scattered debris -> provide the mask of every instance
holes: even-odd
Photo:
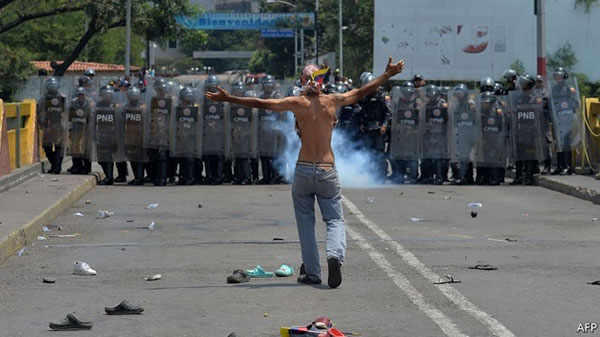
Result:
[[[266,312],[264,312],[263,316],[266,318],[270,315]]]
[[[58,178],[52,178],[51,181],[55,182],[59,180]]]
[[[53,330],[89,330],[93,327],[93,323],[89,322],[81,321],[74,316],[73,314],[69,313],[62,321],[58,322],[50,322],[49,327]]]
[[[400,197],[401,196],[405,194],[402,192],[399,193]]]
[[[77,216],[82,217],[85,215],[79,212],[77,212],[73,214],[73,216]]]
[[[450,196],[444,196],[444,200],[449,200],[453,197]]]
[[[101,211],[98,211],[97,219],[102,219],[110,217],[112,215],[114,215],[114,212],[112,212],[104,210],[99,210]]]
[[[43,283],[50,283],[52,284],[56,282],[56,279],[51,277],[47,277],[43,278]]]
[[[440,277],[440,279],[436,282],[433,283],[439,285],[441,284],[460,283],[462,282],[459,280],[454,279],[451,275],[447,275]]]
[[[94,276],[98,273],[93,269],[85,262],[79,261],[75,261],[74,264],[74,269],[73,274],[78,275],[90,276]]]
[[[244,271],[239,269],[232,271],[232,274],[227,277],[226,280],[228,284],[233,284],[249,282],[250,280],[250,276]]]
[[[480,203],[470,203],[467,205],[471,208],[481,208],[482,206],[482,204]]]
[[[273,193],[271,193],[270,192],[269,197],[272,197],[273,195]]]
[[[365,200],[366,203],[369,204],[373,204],[375,203],[375,199],[372,197],[367,197]]]
[[[435,194],[435,192],[433,191],[428,191],[427,194]]]
[[[126,248],[122,247],[124,248],[121,248],[121,251],[126,251]]]
[[[412,222],[422,222],[425,220],[422,218],[417,218],[411,217],[413,218],[410,218]]]
[[[43,226],[42,229],[43,232],[50,232],[50,230],[47,226]]]
[[[597,221],[600,219],[596,217],[591,219],[593,220],[591,221]]]
[[[86,199],[85,204],[91,204],[91,200],[87,200]]]
[[[140,314],[144,311],[143,307],[130,304],[127,300],[123,300],[121,303],[114,307],[105,307],[105,312],[109,315],[131,315]]]
[[[43,236],[39,235],[37,237],[38,242],[39,241],[47,240],[47,238]]]
[[[273,241],[284,241],[284,238],[275,237],[274,239],[273,237]]]
[[[134,220],[133,219],[129,219],[125,221],[128,223],[134,222]]]
[[[198,204],[198,208],[203,208],[203,205],[202,204]]]
[[[17,256],[21,257],[22,256],[24,255],[25,247],[24,247],[17,252]]]
[[[49,234],[48,237],[51,238],[71,238],[80,237],[81,235],[80,233],[77,233],[73,234]]]
[[[505,238],[505,241],[510,242],[517,242],[517,239]]]
[[[600,280],[598,280],[593,282],[589,282],[586,284],[593,285],[600,285]]]
[[[530,215],[527,213],[523,213],[522,215],[523,217],[527,217]]]
[[[158,207],[159,205],[159,203],[152,203],[150,204],[146,206],[145,205],[145,209],[154,209]]]
[[[488,241],[505,242],[515,242],[518,240],[516,239],[507,238],[503,239],[498,239],[488,238]]]
[[[153,222],[151,222],[151,224],[147,226],[136,227],[138,228],[136,229],[147,229],[154,230],[155,228],[155,223]]]
[[[471,213],[470,213],[472,218],[473,218],[477,217],[478,213],[475,211],[471,211]]]
[[[160,274],[156,274],[152,276],[146,276],[145,279],[147,281],[156,281],[162,279],[162,275]]]
[[[475,270],[482,270],[486,271],[497,270],[498,268],[488,264],[477,264],[477,265],[469,267],[468,268],[468,269]]]

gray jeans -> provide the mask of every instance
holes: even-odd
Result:
[[[343,263],[346,249],[346,234],[341,200],[342,196],[337,170],[333,169],[327,170],[323,168],[297,165],[292,186],[292,196],[301,250],[302,258],[307,274],[313,277],[321,278],[321,270],[315,230],[315,211],[314,206],[315,196],[319,205],[326,228],[326,257],[337,257]]]

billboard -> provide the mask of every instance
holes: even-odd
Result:
[[[429,79],[444,80],[479,80],[487,75],[498,79],[503,71],[518,59],[522,61],[529,72],[535,73],[537,56],[536,31],[536,18],[534,14],[534,1],[514,0],[462,0],[458,1],[426,0],[415,1],[405,0],[375,0],[374,63],[374,72],[378,74],[384,71],[388,55],[395,60],[403,58],[408,66],[396,79],[408,79],[418,72]],[[567,42],[571,43],[579,61],[574,70],[588,74],[592,80],[600,80],[600,69],[594,65],[594,57],[588,56],[600,54],[600,44],[593,41],[593,36],[598,36],[600,29],[590,23],[600,21],[600,8],[587,14],[582,7],[575,9],[571,1],[546,0],[547,53],[551,54]]]
[[[314,28],[315,17],[314,13],[205,13],[196,17],[176,16],[177,23],[188,29],[207,30],[260,30],[290,28],[294,28],[294,22],[298,21],[298,29],[303,29],[310,30]]]

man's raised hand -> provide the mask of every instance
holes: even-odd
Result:
[[[219,92],[212,93],[214,92],[206,92],[205,97],[213,101],[220,102],[227,101],[227,100],[229,96],[227,92],[219,86],[217,87],[218,91]]]
[[[396,63],[392,63],[392,57],[390,56],[388,60],[388,61],[385,72],[391,77],[395,76],[396,74],[401,73],[404,68],[405,64],[403,60],[400,60],[400,61]]]

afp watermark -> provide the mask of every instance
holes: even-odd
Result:
[[[597,322],[580,322],[579,324],[576,332],[579,333],[594,333],[598,328],[599,327]]]

